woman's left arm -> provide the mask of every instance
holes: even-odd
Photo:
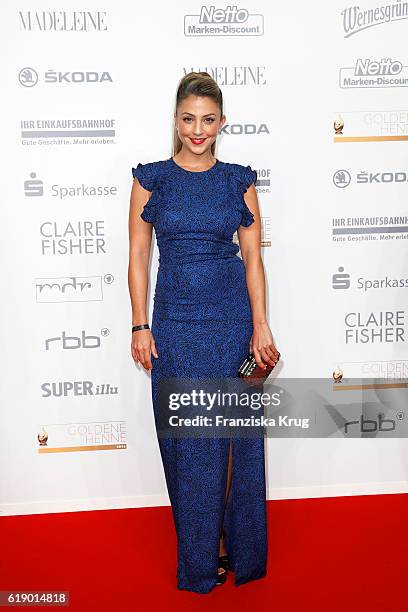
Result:
[[[246,270],[246,279],[251,306],[253,323],[253,332],[249,349],[253,354],[259,366],[266,368],[266,363],[273,365],[277,362],[278,352],[274,344],[271,331],[268,324],[266,316],[265,283],[265,276],[263,263],[261,255],[261,227],[260,212],[257,194],[254,184],[251,184],[243,197],[249,209],[254,214],[254,221],[250,226],[246,227],[240,225],[237,231],[242,259]]]

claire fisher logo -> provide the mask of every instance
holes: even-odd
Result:
[[[89,255],[93,255],[107,252],[106,247],[104,220],[100,219],[96,220],[85,219],[76,221],[60,221],[48,220],[40,223],[39,229],[41,254],[45,256]]]
[[[346,312],[343,317],[344,327],[344,340],[345,344],[393,344],[405,342],[406,312],[402,308],[401,310],[383,310],[367,312],[355,311]]]
[[[246,8],[239,8],[235,5],[224,8],[217,8],[213,5],[207,6],[208,5],[201,6],[200,14],[184,15],[184,32],[185,36],[261,36],[264,34],[264,18],[262,14],[250,14]]]
[[[345,38],[369,28],[379,25],[408,18],[408,2],[401,2],[401,0],[397,0],[397,2],[387,4],[374,8],[364,10],[357,6],[350,7],[345,9],[341,12],[343,29]]]

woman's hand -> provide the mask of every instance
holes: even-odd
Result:
[[[142,364],[144,368],[148,370],[152,369],[151,356],[151,352],[158,359],[158,355],[154,338],[150,329],[144,329],[142,330],[137,330],[132,333],[131,351],[134,361]]]
[[[275,365],[278,360],[278,352],[273,342],[272,333],[267,322],[263,323],[254,324],[253,329],[253,334],[251,338],[249,350],[253,353],[257,364],[263,369],[267,368],[266,364]]]

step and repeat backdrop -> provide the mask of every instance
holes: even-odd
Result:
[[[355,378],[386,378],[382,393],[403,392],[403,380],[407,375],[408,101],[407,3],[366,0],[358,8],[345,0],[279,3],[262,0],[240,4],[188,2],[87,2],[86,9],[71,0],[51,4],[39,0],[3,6],[2,191],[3,314],[2,319],[2,394],[0,464],[0,514],[16,514],[169,504],[154,426],[149,373],[133,362],[130,351],[131,309],[127,282],[129,197],[132,183],[131,166],[170,157],[175,94],[179,79],[189,71],[209,71],[224,93],[226,121],[217,139],[216,158],[250,166],[258,171],[257,189],[262,219],[262,254],[265,267],[269,323],[282,358],[277,377],[322,377],[347,390],[347,380]],[[404,420],[404,405],[392,418],[395,438],[382,439],[381,414],[366,431],[357,418],[355,427],[344,428],[341,418],[329,438],[302,439],[293,437],[266,440],[269,498],[404,491],[407,478],[405,440],[397,431]],[[148,311],[151,320],[158,254],[154,233]]]

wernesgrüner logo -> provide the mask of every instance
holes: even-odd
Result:
[[[362,9],[358,6],[349,7],[341,11],[343,29],[345,33],[344,37],[349,37],[354,34],[358,33],[374,26],[399,20],[408,18],[408,3],[397,0],[396,2],[383,5],[378,7],[367,9]]]

